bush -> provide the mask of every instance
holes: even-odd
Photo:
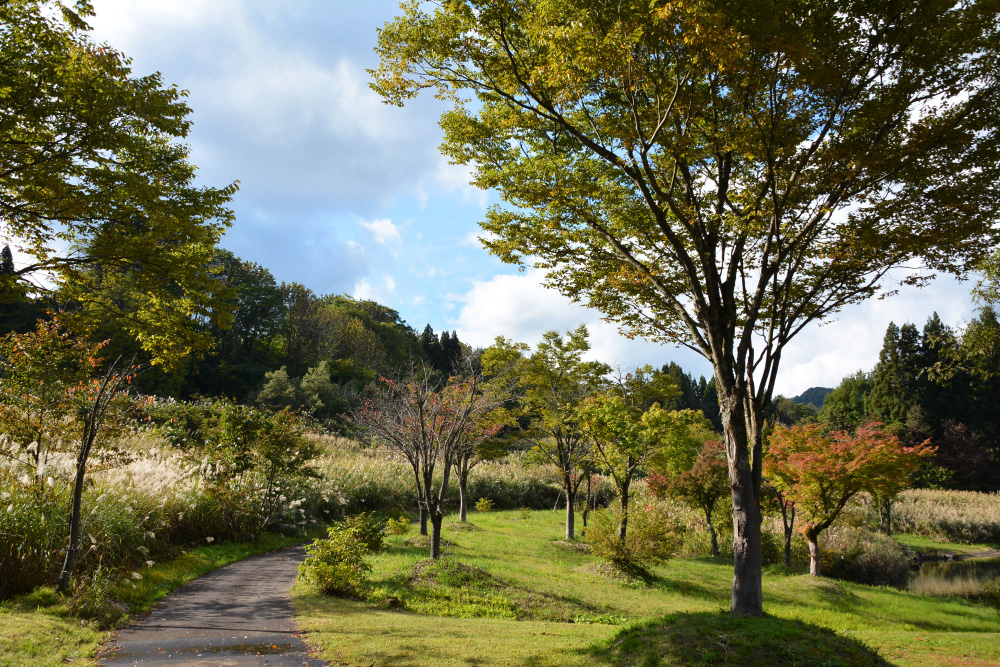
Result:
[[[328,528],[328,533],[331,537],[335,534],[341,536],[345,539],[356,541],[362,545],[364,549],[370,552],[380,552],[384,547],[384,535],[381,531],[382,522],[372,514],[363,512],[335,523]]]
[[[386,532],[393,535],[404,535],[408,533],[410,529],[410,520],[405,516],[400,516],[399,519],[393,519],[391,518],[386,521]]]
[[[822,534],[819,541],[820,557],[820,573],[824,576],[866,584],[879,585],[901,585],[907,582],[912,555],[907,548],[889,537],[863,529],[841,526],[828,529]]]
[[[492,511],[494,504],[492,500],[488,498],[483,497],[478,499],[475,505],[476,511],[486,513]]]
[[[361,513],[336,522],[328,528],[328,538],[316,540],[306,548],[307,557],[299,566],[299,575],[316,584],[325,594],[358,596],[367,584],[367,575],[371,569],[364,557],[369,553],[380,551],[383,547],[383,536],[380,530],[380,522],[371,514]]]
[[[667,561],[679,547],[680,527],[670,514],[667,505],[660,503],[643,504],[633,503],[629,509],[629,519],[625,542],[619,540],[618,529],[620,521],[620,509],[616,507],[596,512],[587,532],[587,540],[593,552],[624,572],[644,572],[648,567]]]

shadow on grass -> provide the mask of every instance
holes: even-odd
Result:
[[[728,612],[703,612],[690,614],[676,613],[662,619],[624,629],[610,640],[585,650],[584,654],[591,660],[610,667],[673,665],[717,665],[777,667],[801,665],[822,665],[830,667],[878,666],[883,667],[890,665],[871,648],[856,640],[839,635],[828,629],[800,621],[767,616],[758,618],[734,616]]]

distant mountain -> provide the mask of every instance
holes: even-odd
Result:
[[[796,403],[806,405],[811,405],[818,410],[822,407],[826,397],[832,390],[831,388],[819,387],[813,387],[808,389],[800,395],[790,399]]]

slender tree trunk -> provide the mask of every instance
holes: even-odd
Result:
[[[432,528],[430,544],[430,557],[437,560],[441,555],[441,530],[443,519],[443,513],[439,505],[435,509],[431,516],[431,520]]]
[[[629,494],[629,483],[622,484],[620,498],[620,507],[621,517],[618,530],[618,538],[620,543],[624,544],[626,538],[629,516],[628,512]]]
[[[590,509],[592,489],[591,482],[592,474],[588,472],[587,475],[587,487],[585,499],[585,503],[582,514],[583,524],[584,530],[587,526],[588,516]]]
[[[820,573],[818,539],[817,541],[818,535],[810,533],[807,536],[809,548],[810,560],[810,575],[819,577]]]
[[[575,540],[575,497],[576,495],[575,490],[566,489],[566,495],[567,499],[566,504],[566,540]]]
[[[886,536],[892,536],[891,518],[892,501],[887,499],[879,501],[880,529]]]
[[[705,511],[706,521],[709,529],[711,540],[711,554],[714,558],[719,556],[719,549],[716,530],[715,531],[711,516],[711,509],[706,507]]]
[[[89,446],[84,442],[77,461],[75,481],[71,507],[69,541],[64,561],[58,582],[57,591],[65,594],[69,589],[79,547],[82,498],[87,459],[89,455]]]
[[[784,560],[786,567],[791,567],[791,544],[795,518],[795,508],[794,504],[790,504],[790,518],[788,513],[789,503],[786,501],[781,504],[782,512],[784,535]]]
[[[428,536],[428,512],[425,504],[421,502],[420,507],[419,515],[420,529],[420,535],[424,536]]]
[[[459,475],[460,512],[460,522],[467,522],[467,509],[468,505],[467,486],[468,470],[460,470]]]

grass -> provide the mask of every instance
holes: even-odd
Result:
[[[1000,618],[994,610],[961,600],[917,596],[901,591],[814,578],[780,567],[767,567],[764,578],[765,618],[736,620],[727,613],[733,566],[723,559],[703,558],[671,561],[653,569],[650,581],[605,576],[596,558],[577,545],[561,542],[562,514],[537,510],[524,519],[519,512],[473,513],[471,520],[479,530],[454,530],[452,520],[445,520],[444,535],[449,542],[443,565],[426,565],[426,550],[405,544],[406,536],[389,536],[387,550],[372,559],[373,593],[367,601],[327,598],[301,582],[292,589],[300,622],[324,657],[334,665],[451,666],[483,665],[596,666],[717,664],[810,664],[993,665],[1000,662]]]
[[[0,667],[16,667],[70,664],[93,665],[96,652],[109,635],[101,618],[82,619],[70,609],[66,599],[58,595],[49,587],[42,587],[29,594],[7,600],[0,604]],[[113,604],[127,613],[118,622],[150,610],[155,603],[171,591],[201,575],[238,560],[300,542],[302,538],[288,538],[272,534],[264,534],[253,543],[225,543],[202,546],[185,552],[173,560],[160,563],[142,571],[142,580],[117,581],[104,603]]]
[[[909,534],[895,534],[894,539],[916,551],[923,553],[935,552],[967,556],[986,554],[1000,550],[1000,544],[964,544],[946,541],[923,535]]]

